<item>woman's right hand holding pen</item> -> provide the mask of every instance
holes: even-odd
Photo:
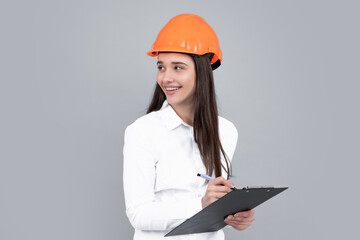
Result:
[[[231,190],[234,186],[232,182],[222,177],[218,177],[208,182],[209,183],[206,192],[203,198],[202,199],[202,207],[204,208],[211,204],[231,191]]]

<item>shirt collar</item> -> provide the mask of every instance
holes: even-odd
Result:
[[[186,123],[179,117],[175,111],[167,101],[168,100],[165,100],[160,110],[163,114],[162,113],[162,117],[165,123],[167,130],[170,131],[176,128],[180,125],[183,124],[184,126],[191,127],[191,126]]]

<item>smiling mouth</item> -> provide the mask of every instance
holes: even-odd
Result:
[[[180,87],[176,88],[164,88],[168,91],[174,91],[179,89]]]

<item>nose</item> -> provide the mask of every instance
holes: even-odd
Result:
[[[159,74],[162,76],[160,78],[163,83],[167,83],[175,81],[174,80],[172,72],[170,70],[166,69],[166,70]]]

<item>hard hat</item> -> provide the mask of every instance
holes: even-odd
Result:
[[[222,59],[222,53],[220,49],[219,42],[215,32],[207,23],[203,18],[193,14],[182,14],[172,18],[161,30],[158,35],[156,40],[152,46],[151,50],[147,54],[153,57],[157,56],[159,52],[174,52],[194,54],[199,55],[203,55],[207,53],[211,53],[211,62],[213,70],[220,66]]]

